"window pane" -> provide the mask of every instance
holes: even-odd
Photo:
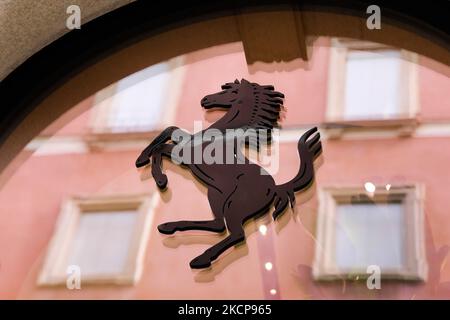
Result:
[[[345,268],[363,268],[364,270],[370,265],[377,265],[381,267],[397,268],[403,266],[404,256],[404,213],[402,204],[371,204],[362,203],[358,204],[344,204],[338,205],[336,215],[336,263],[338,267]]]
[[[72,243],[68,252],[68,265],[76,265],[80,266],[82,276],[109,275],[116,275],[122,273],[126,264],[136,222],[137,214],[135,211],[124,211],[122,212],[89,212],[81,214],[78,226]]]
[[[399,114],[400,110],[400,66],[401,60],[399,51],[391,50],[381,50],[379,51],[350,51],[347,56],[346,71],[345,100],[345,104],[344,117],[348,119],[388,118]]]
[[[164,102],[168,100],[166,89],[169,83],[170,77],[170,68],[168,63],[160,63],[139,72],[122,80],[117,83],[117,94],[113,97],[112,105],[108,120],[108,125],[113,132],[130,131],[128,130],[139,131],[148,131],[157,129],[161,126],[161,122],[165,105]]]

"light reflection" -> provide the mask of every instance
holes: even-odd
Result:
[[[386,184],[386,190],[389,191],[391,187],[391,184]]]
[[[271,295],[276,295],[277,294],[277,290],[275,289],[271,289],[270,292]]]
[[[374,193],[376,189],[376,186],[371,182],[366,182],[364,185],[365,190],[370,193]]]
[[[265,269],[269,271],[272,270],[273,266],[271,262],[266,262],[265,265]]]
[[[261,225],[259,228],[259,230],[262,235],[266,235],[267,233],[267,226],[265,225]]]

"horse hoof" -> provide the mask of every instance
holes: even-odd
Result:
[[[168,181],[167,177],[165,174],[163,175],[156,180],[156,183],[159,189],[161,189],[161,190],[166,188]]]
[[[200,269],[207,268],[211,266],[211,262],[209,258],[201,255],[192,260],[190,263],[190,267],[193,269]]]
[[[176,226],[172,223],[169,222],[169,223],[160,224],[158,227],[159,232],[165,234],[171,234],[175,233],[176,229]]]
[[[140,168],[145,166],[149,164],[150,162],[149,158],[143,158],[139,157],[136,161],[135,164],[136,168]]]

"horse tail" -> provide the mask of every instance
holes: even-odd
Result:
[[[272,217],[275,219],[282,213],[283,213],[289,203],[290,203],[292,209],[295,204],[295,192],[299,191],[308,187],[312,182],[314,178],[314,171],[313,162],[316,157],[320,154],[321,150],[320,133],[315,134],[312,138],[308,140],[317,130],[316,126],[303,134],[298,141],[298,151],[301,163],[298,171],[295,177],[288,182],[276,186],[274,202],[275,210]]]

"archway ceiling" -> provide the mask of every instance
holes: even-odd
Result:
[[[29,1],[25,0],[5,1],[0,1],[0,82],[16,68],[34,54],[57,39],[69,32],[66,26],[66,20],[68,16],[66,12],[67,7],[75,3],[81,7],[82,25],[109,12],[135,1],[136,0],[60,0],[56,1],[52,0]],[[267,19],[267,15],[253,15],[249,12],[241,11],[236,16],[247,59],[250,64],[256,61],[264,61],[291,60],[299,57],[306,60],[310,54],[307,48],[310,43],[306,39],[310,34],[307,25],[312,21],[302,21],[301,15],[296,16],[292,10],[294,5],[288,7],[292,11],[282,14],[278,13],[274,15],[273,19]],[[349,36],[364,37],[364,31],[359,25],[355,25],[355,31],[347,30]],[[445,63],[449,61],[440,54],[433,58]],[[339,23],[336,31],[337,33],[349,27]],[[278,41],[261,40],[265,35],[272,36]],[[327,26],[330,22],[322,21],[324,30],[330,30]],[[261,43],[271,44],[264,47],[262,51]],[[285,30],[296,30],[296,35]],[[360,7],[365,2],[361,1]],[[341,6],[346,7],[342,2]],[[298,39],[293,39],[294,35]],[[293,41],[296,45],[292,46]]]
[[[2,80],[18,66],[35,53],[44,47],[65,34],[70,31],[66,26],[66,20],[68,16],[66,12],[67,7],[75,3],[80,6],[81,12],[81,19],[83,24],[95,18],[136,0],[79,0],[75,1],[71,0],[41,0],[37,1],[21,0],[9,0],[7,1],[0,1],[0,81]]]

